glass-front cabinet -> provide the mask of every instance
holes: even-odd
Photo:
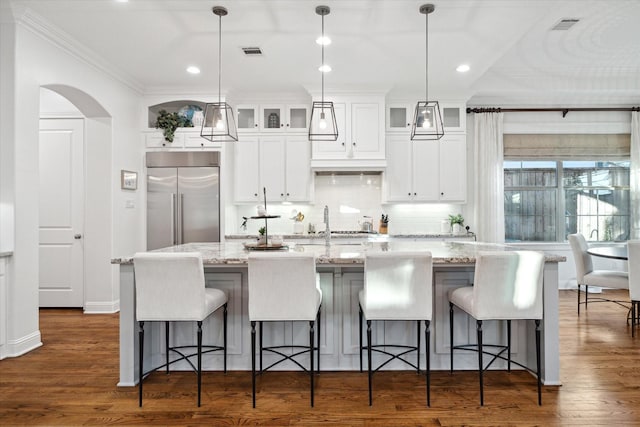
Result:
[[[241,104],[236,107],[238,132],[243,133],[257,133],[308,132],[310,113],[310,106],[303,104]]]
[[[257,105],[239,105],[236,107],[237,125],[238,132],[259,132],[259,109]]]
[[[416,104],[406,103],[390,103],[386,105],[386,132],[397,132],[410,131],[414,117]],[[466,111],[465,105],[455,103],[439,102],[445,133],[448,132],[464,132],[466,127],[465,125],[466,121],[465,115]]]
[[[260,105],[260,127],[262,132],[273,133],[287,132],[291,131],[296,132],[307,132],[309,123],[309,106],[301,104],[299,105]]]

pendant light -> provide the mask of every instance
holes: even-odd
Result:
[[[204,118],[201,130],[201,137],[213,142],[234,141],[238,141],[237,130],[232,109],[230,105],[225,102],[221,102],[221,37],[222,39],[221,24],[222,16],[226,16],[228,12],[226,8],[219,6],[212,7],[212,12],[219,17],[219,47],[218,52],[219,56],[218,85],[218,102],[211,103],[207,103],[205,107]]]
[[[330,8],[327,6],[317,6],[316,13],[322,17],[322,35],[318,42],[321,46],[322,56],[322,61],[320,69],[322,78],[321,83],[321,101],[313,102],[312,107],[310,124],[309,129],[309,141],[336,141],[338,137],[338,132],[334,107],[332,102],[325,102],[324,97],[324,74],[331,69],[324,63],[324,45],[328,44],[324,34],[324,16],[330,14]]]
[[[424,4],[419,9],[420,13],[424,14],[426,18],[426,58],[425,81],[426,88],[425,101],[418,101],[416,108],[412,125],[411,140],[436,140],[441,138],[444,134],[442,119],[439,106],[438,101],[429,101],[428,92],[428,15],[435,10],[434,4]]]

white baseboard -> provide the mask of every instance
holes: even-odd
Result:
[[[115,313],[120,311],[120,304],[119,299],[115,301],[95,302],[89,302],[85,303],[84,310],[84,314],[110,314]]]
[[[27,353],[41,346],[42,346],[41,335],[39,330],[38,330],[28,335],[15,340],[8,340],[6,344],[0,347],[0,359],[11,357],[17,357]]]

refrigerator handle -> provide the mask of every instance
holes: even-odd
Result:
[[[184,244],[184,223],[183,216],[184,206],[183,208],[184,202],[184,193],[180,193],[180,204],[179,202],[180,210],[180,216],[179,214],[180,222],[180,244]]]
[[[173,242],[172,244],[175,245],[177,244],[176,223],[176,194],[172,192],[171,197],[171,234]]]

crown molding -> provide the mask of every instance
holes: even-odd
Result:
[[[91,50],[64,31],[45,20],[42,16],[27,8],[16,20],[17,24],[50,42],[57,47],[101,73],[126,86],[139,94],[144,93],[144,88],[142,84],[132,77],[97,55]]]

